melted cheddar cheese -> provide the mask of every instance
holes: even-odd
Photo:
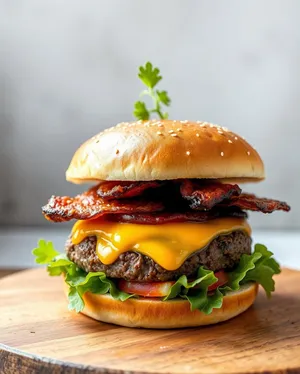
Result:
[[[251,230],[246,220],[239,218],[220,218],[202,223],[171,223],[160,225],[148,225],[125,223],[105,222],[96,220],[78,221],[75,224],[72,231],[72,240],[73,244],[78,244],[89,236],[97,236],[97,242],[96,250],[99,258],[102,263],[107,265],[111,264],[123,253],[129,251],[139,252],[151,258],[166,270],[175,270],[179,268],[187,258],[195,252],[205,248],[215,237],[223,234],[227,234],[237,230],[242,230],[246,232],[250,235]]]

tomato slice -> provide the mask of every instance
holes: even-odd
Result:
[[[121,279],[118,283],[118,288],[122,291],[127,293],[134,294],[145,297],[164,297],[169,293],[170,289],[175,282],[176,281],[158,282],[142,282],[128,281]],[[214,291],[218,286],[222,286],[228,282],[228,277],[224,270],[215,273],[215,276],[219,279],[215,283],[208,287],[208,291]]]
[[[146,297],[163,297],[167,295],[170,289],[175,282],[174,281],[162,282],[144,282],[126,281],[122,279],[122,280],[119,281],[118,286],[121,291]]]
[[[229,281],[227,273],[223,270],[220,270],[214,274],[218,279],[215,283],[208,287],[208,291],[213,291],[218,288],[217,287],[225,285]]]

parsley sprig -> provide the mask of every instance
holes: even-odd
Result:
[[[160,91],[155,88],[156,86],[162,78],[160,74],[160,70],[152,65],[151,62],[147,62],[144,66],[140,66],[138,76],[142,82],[146,85],[147,89],[141,92],[141,96],[147,95],[151,97],[153,101],[154,108],[152,109],[147,108],[146,103],[142,101],[137,101],[134,105],[134,109],[133,113],[136,118],[140,120],[148,120],[152,113],[156,113],[160,119],[168,119],[168,112],[163,112],[162,105],[166,106],[170,106],[171,100],[168,95],[167,91]]]

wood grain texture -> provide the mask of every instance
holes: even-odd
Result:
[[[124,328],[97,322],[87,317],[68,311],[62,289],[62,279],[48,277],[44,269],[36,269],[22,272],[0,279],[0,372],[5,374],[62,373],[80,374],[87,373],[173,373],[300,373],[300,272],[286,269],[277,278],[277,291],[271,300],[267,300],[262,290],[254,306],[242,315],[230,321],[214,326],[176,330],[152,330]]]

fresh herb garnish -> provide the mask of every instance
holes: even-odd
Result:
[[[149,62],[147,62],[144,66],[140,66],[138,76],[142,82],[146,85],[147,89],[141,92],[141,96],[146,95],[151,97],[153,101],[154,109],[148,109],[144,101],[137,101],[134,105],[134,109],[133,113],[136,118],[140,120],[148,120],[152,113],[156,113],[160,119],[168,119],[168,112],[163,112],[162,105],[169,106],[171,101],[168,95],[167,91],[161,91],[154,89],[158,83],[162,78],[160,74],[160,70]]]

